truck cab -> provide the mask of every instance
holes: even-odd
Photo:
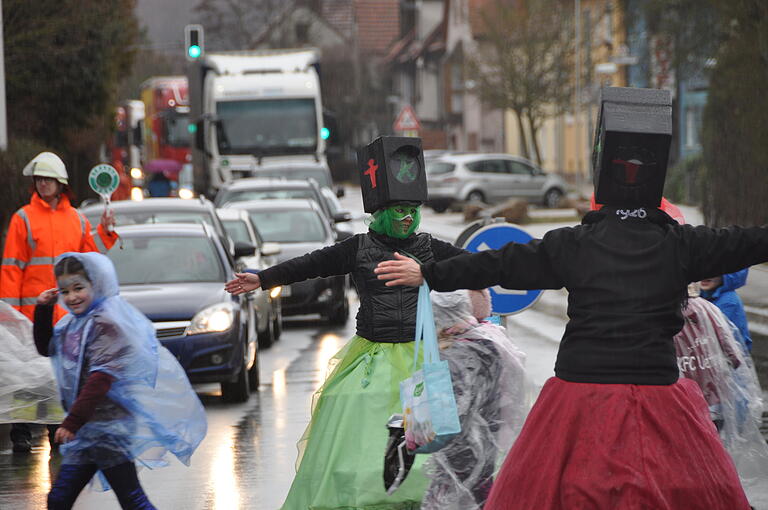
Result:
[[[323,112],[317,68],[318,58],[317,49],[300,50],[279,50],[214,53],[206,55],[204,77],[202,85],[202,116],[197,125],[196,148],[202,152],[210,187],[217,191],[224,183],[242,177],[251,176],[261,167],[279,163],[294,164],[304,162],[325,165],[325,141],[323,135]]]

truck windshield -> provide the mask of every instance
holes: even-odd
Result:
[[[316,151],[317,145],[317,122],[314,98],[305,99],[282,99],[223,101],[217,103],[217,116],[219,120],[218,146],[220,155],[240,154],[268,155],[273,154],[308,153]]]
[[[174,112],[166,117],[166,141],[168,145],[175,147],[188,147],[190,143],[190,135],[188,129],[188,114]]]

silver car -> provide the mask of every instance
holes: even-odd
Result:
[[[253,225],[247,212],[241,209],[218,209],[217,214],[236,246],[247,245],[252,247],[249,255],[240,257],[237,261],[236,270],[241,271],[245,269],[262,270],[275,264],[277,260],[276,256],[281,252],[280,244],[265,242]],[[280,293],[282,288],[278,287],[269,291],[258,289],[252,292],[252,302],[256,318],[259,348],[267,348],[280,338],[282,331],[282,311]]]
[[[524,198],[533,203],[540,203],[548,207],[557,207],[565,195],[567,186],[564,180],[557,175],[545,172],[529,160],[506,154],[489,154],[465,153],[463,154],[448,154],[426,160],[426,168],[428,188],[428,199],[427,204],[437,212],[443,212],[455,202],[477,201],[487,203],[498,203],[510,198]]]

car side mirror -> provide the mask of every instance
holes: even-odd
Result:
[[[340,185],[336,187],[335,192],[336,196],[339,198],[341,198],[345,196],[345,188],[341,185]]]
[[[341,211],[339,212],[338,212],[333,215],[333,219],[334,223],[338,223],[351,221],[352,220],[352,216],[350,212],[348,211]]]
[[[283,251],[279,243],[267,242],[261,246],[261,256],[274,256],[279,254]]]
[[[234,254],[235,258],[245,257],[254,255],[256,250],[255,246],[249,243],[239,241],[235,243],[234,250]]]

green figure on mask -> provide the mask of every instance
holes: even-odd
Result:
[[[379,210],[373,213],[371,222],[369,226],[371,230],[394,238],[405,239],[418,229],[420,218],[421,205],[410,203],[399,203]]]

